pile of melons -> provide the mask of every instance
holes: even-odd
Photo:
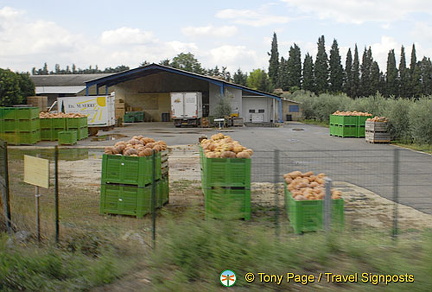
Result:
[[[253,150],[245,147],[241,145],[238,141],[234,141],[230,136],[227,136],[221,133],[212,135],[210,139],[203,139],[200,144],[204,151],[205,156],[208,158],[250,158],[253,154]]]
[[[333,115],[344,116],[372,116],[372,114],[365,112],[349,111],[337,111],[333,113]]]
[[[112,146],[105,147],[105,154],[115,155],[134,156],[152,156],[153,151],[158,152],[163,151],[167,149],[167,144],[163,141],[155,141],[154,139],[146,137],[139,135],[141,136],[136,136],[132,137],[129,141],[120,141],[116,143]]]
[[[367,121],[376,122],[388,122],[388,119],[385,117],[380,117],[376,116],[372,118],[368,118]]]
[[[40,118],[81,118],[86,117],[88,116],[83,114],[77,113],[54,113],[44,112],[40,112],[39,117]]]
[[[326,175],[322,173],[316,175],[311,171],[303,173],[299,171],[294,171],[283,175],[284,179],[287,184],[287,187],[290,192],[295,200],[320,200],[324,199],[325,193],[325,182],[324,178]],[[331,199],[341,199],[342,194],[339,190],[331,189]]]

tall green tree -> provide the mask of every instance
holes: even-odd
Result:
[[[398,70],[396,64],[396,60],[395,56],[394,49],[393,49],[389,51],[387,61],[386,82],[386,96],[388,97],[392,96],[396,97],[398,94]]]
[[[270,80],[267,74],[264,70],[260,69],[256,69],[251,72],[247,78],[247,86],[253,89],[262,91],[266,92],[270,92],[271,90],[271,85]]]
[[[372,55],[371,48],[367,49],[365,48],[362,59],[362,63],[360,69],[360,95],[363,96],[369,96],[375,93],[372,89],[371,86],[371,72],[373,60]]]
[[[421,77],[420,75],[421,83],[421,94],[427,96],[432,95],[432,63],[429,57],[423,57],[422,61],[420,63],[420,69]]]
[[[275,87],[279,87],[280,85],[278,84],[279,78],[278,79],[279,69],[279,54],[278,49],[277,36],[275,32],[274,32],[272,41],[271,46],[271,50],[268,54],[270,57],[269,62],[268,75],[273,86]]]
[[[355,45],[354,52],[354,56],[352,70],[352,98],[356,98],[360,96],[360,66],[359,55],[357,45]]]
[[[353,97],[353,89],[352,91],[353,83],[353,76],[352,72],[353,68],[353,61],[351,49],[349,47],[346,57],[344,75],[343,91],[350,97]]]
[[[328,84],[329,80],[329,73],[328,58],[325,47],[325,39],[323,35],[318,39],[318,50],[315,62],[315,71],[316,89],[316,93],[318,94],[327,92],[329,88]]]
[[[243,73],[241,69],[240,68],[234,73],[233,78],[233,82],[236,84],[246,86],[247,84],[247,77],[248,77],[247,73]]]
[[[399,65],[399,96],[402,97],[407,98],[411,98],[412,93],[411,84],[411,79],[409,75],[410,72],[406,65],[405,49],[403,45],[401,48],[401,53]]]
[[[287,91],[290,89],[288,73],[288,61],[283,57],[282,56],[280,62],[279,66],[279,70],[278,77],[279,81],[278,82],[279,86],[282,90]]]
[[[303,70],[302,89],[311,92],[315,92],[315,85],[314,64],[312,56],[308,53],[306,53],[303,64]]]
[[[382,88],[384,87],[384,77],[381,71],[380,72],[379,64],[375,61],[372,62],[370,77],[371,81],[370,87],[371,93],[371,94],[375,94],[378,92],[382,92]]]
[[[290,92],[291,91],[293,91],[301,89],[302,70],[301,55],[301,51],[299,47],[296,43],[294,45],[290,47],[289,53],[289,57],[287,61],[287,80]]]
[[[20,92],[21,96],[25,98],[29,96],[34,96],[35,94],[35,86],[33,82],[30,78],[30,75],[27,73],[17,73],[18,77],[18,81],[20,89]]]
[[[174,57],[171,62],[170,65],[172,67],[177,68],[182,70],[199,74],[204,74],[204,69],[203,69],[201,64],[195,57],[192,53],[188,52],[189,53],[181,53]]]
[[[338,93],[342,92],[343,80],[343,68],[341,63],[341,59],[339,51],[338,43],[337,42],[334,38],[333,43],[330,51],[329,66],[329,74],[330,92],[334,93]]]
[[[421,96],[421,81],[420,77],[421,75],[419,66],[417,60],[415,44],[413,44],[412,47],[411,55],[409,72],[410,80],[410,87],[411,93],[410,91],[410,96],[417,98]]]
[[[0,69],[0,106],[11,106],[17,104],[22,104],[25,100],[21,91],[20,84],[20,79],[19,75],[7,69]]]

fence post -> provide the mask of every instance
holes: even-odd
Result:
[[[59,226],[59,196],[58,175],[58,164],[59,154],[58,147],[56,144],[54,154],[54,172],[55,177],[54,184],[55,207],[55,241],[57,245],[59,242],[59,231],[60,233]]]
[[[274,187],[275,191],[274,195],[275,209],[275,234],[278,239],[280,235],[280,225],[279,218],[280,214],[279,209],[279,189],[278,184],[280,177],[280,150],[276,149],[275,151],[274,149]]]
[[[396,240],[398,235],[398,215],[399,193],[399,167],[400,157],[399,153],[400,149],[396,148],[395,148],[393,154],[394,152],[393,159],[394,159],[393,164],[393,200],[394,204],[393,213],[393,221],[392,236],[393,240]]]
[[[9,186],[8,162],[8,159],[7,142],[2,141],[1,144],[3,155],[3,164],[4,170],[3,168],[2,172],[4,176],[1,181],[2,181],[2,187],[1,185],[2,193],[2,198],[3,202],[4,214],[6,226],[8,233],[12,233],[11,209],[10,208]]]
[[[151,198],[151,202],[152,222],[152,233],[153,249],[155,249],[156,245],[156,151],[152,150],[152,177]]]
[[[325,193],[323,211],[323,217],[324,229],[326,232],[330,231],[331,225],[331,211],[332,203],[331,192],[332,182],[330,178],[326,177],[324,178],[325,182]]]

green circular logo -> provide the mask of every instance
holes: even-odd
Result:
[[[222,285],[226,287],[230,287],[234,285],[236,281],[236,276],[234,272],[230,270],[224,270],[220,275],[220,281]]]

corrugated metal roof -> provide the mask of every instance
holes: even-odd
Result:
[[[71,94],[75,94],[79,92],[84,90],[87,86],[36,86],[35,88],[36,94],[66,94],[70,93]]]
[[[113,74],[99,74],[73,74],[51,75],[31,75],[30,78],[32,80],[36,87],[45,86],[85,86],[85,83],[92,80],[101,78],[106,77]]]

